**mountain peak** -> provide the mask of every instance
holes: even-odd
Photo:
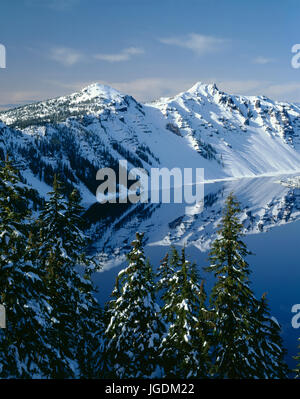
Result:
[[[204,95],[210,94],[214,94],[219,91],[215,83],[211,83],[209,84],[201,82],[196,82],[188,91],[189,93],[198,94],[206,94]]]
[[[104,97],[107,99],[115,100],[118,99],[123,96],[119,91],[107,85],[102,84],[98,83],[94,83],[82,89],[80,92],[83,96],[85,96],[89,98]]]
[[[42,120],[43,123],[58,122],[63,122],[69,117],[75,117],[81,115],[94,114],[98,114],[103,108],[123,103],[125,96],[115,89],[106,85],[98,83],[94,83],[86,87],[81,90],[68,95],[55,98],[31,104],[26,105],[0,113],[1,118],[6,124],[25,127],[26,126],[34,125],[34,120],[39,120],[40,125]]]

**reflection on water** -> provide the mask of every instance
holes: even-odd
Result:
[[[278,183],[278,178],[269,178],[244,179],[233,181],[221,182],[205,185],[205,192],[204,205],[200,203],[193,206],[186,206],[186,204],[113,204],[104,205],[96,204],[87,212],[92,223],[91,232],[94,239],[93,251],[97,253],[103,262],[104,269],[117,265],[122,259],[122,255],[127,251],[136,231],[141,231],[145,232],[146,241],[148,246],[157,246],[184,245],[188,247],[194,246],[202,252],[209,250],[211,243],[216,238],[216,230],[221,218],[224,202],[229,192],[234,192],[241,204],[242,211],[240,217],[243,224],[245,234],[255,234],[265,232],[276,226],[282,225],[300,219],[300,189],[288,187]]]
[[[95,205],[88,214],[92,222],[91,231],[94,237],[93,251],[97,253],[103,263],[103,272],[97,274],[95,280],[99,288],[98,298],[102,303],[107,300],[113,286],[116,275],[124,265],[125,255],[128,251],[136,231],[145,232],[146,252],[155,268],[171,245],[186,246],[188,256],[201,267],[207,265],[207,256],[210,246],[216,235],[216,231],[221,218],[225,200],[229,192],[234,192],[240,203],[242,211],[240,217],[246,235],[245,240],[249,248],[255,255],[248,258],[252,274],[253,288],[257,296],[267,293],[273,314],[283,327],[283,337],[289,352],[289,364],[294,365],[290,357],[297,352],[297,337],[300,336],[300,331],[293,329],[291,325],[291,306],[300,302],[299,282],[300,278],[299,251],[300,207],[300,189],[279,184],[278,177],[267,177],[205,184],[205,196],[204,203],[188,207],[184,204],[157,204],[115,205],[113,209],[109,205],[106,209],[101,205]],[[209,289],[212,283],[211,277],[200,271]]]

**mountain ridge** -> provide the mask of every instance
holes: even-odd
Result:
[[[204,168],[206,180],[210,180],[252,177],[262,175],[294,173],[300,171],[300,104],[273,101],[263,96],[243,96],[231,95],[222,91],[214,84],[205,84],[198,82],[191,88],[172,97],[161,98],[150,103],[142,104],[127,94],[123,94],[109,86],[95,83],[68,95],[15,108],[0,113],[0,154],[10,153],[21,165],[21,171],[34,186],[40,181],[50,186],[54,173],[59,173],[67,185],[77,187],[88,203],[95,201],[96,179],[96,171],[102,167],[112,167],[117,170],[119,159],[127,159],[130,167],[142,167],[148,170],[152,167]]]

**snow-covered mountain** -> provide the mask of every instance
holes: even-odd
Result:
[[[146,169],[153,167],[204,167],[206,180],[237,178],[248,176],[271,175],[300,171],[300,105],[273,101],[265,97],[250,97],[229,95],[219,90],[216,86],[197,83],[189,90],[171,98],[164,98],[148,104],[141,104],[132,97],[121,93],[107,86],[94,84],[77,93],[20,107],[0,113],[0,155],[9,152],[18,164],[26,181],[40,192],[42,196],[48,191],[55,173],[59,173],[68,189],[74,186],[79,188],[86,204],[95,202],[96,173],[99,168],[109,166],[117,169],[119,159],[127,159],[130,166],[142,167]]]

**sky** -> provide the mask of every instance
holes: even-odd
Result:
[[[6,68],[0,68],[0,108],[5,109],[17,105],[67,94],[77,91],[94,82],[110,85],[124,93],[132,95],[139,101],[149,101],[164,96],[170,96],[188,89],[198,81],[206,83],[216,82],[219,88],[232,94],[265,95],[276,100],[300,102],[300,69],[291,68],[292,46],[300,42],[299,20],[300,4],[299,0],[253,0],[249,1],[233,0],[0,0],[0,43],[6,48]]]

